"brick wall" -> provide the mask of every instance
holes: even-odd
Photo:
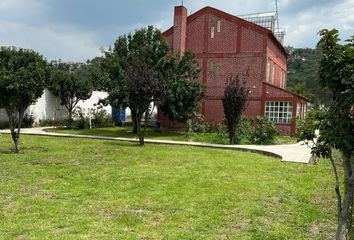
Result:
[[[269,37],[267,41],[267,57],[268,61],[271,60],[275,67],[275,72],[274,83],[270,78],[269,81],[265,80],[274,85],[279,87],[284,88],[286,87],[286,83],[283,81],[286,81],[287,63],[287,57],[285,53],[275,44],[275,40]],[[282,78],[282,74],[283,72],[283,76]]]
[[[205,96],[202,102],[201,111],[207,122],[219,123],[224,117],[222,99],[227,82],[231,76],[239,76],[241,82],[247,86],[250,92],[246,109],[244,114],[250,116],[257,116],[264,115],[264,102],[268,100],[279,100],[297,101],[294,95],[283,90],[284,84],[284,73],[287,69],[287,57],[282,48],[277,44],[269,31],[237,18],[212,8],[205,8],[195,13],[187,18],[186,41],[186,49],[192,51],[196,54],[201,72],[199,82],[201,82],[205,91]],[[266,70],[268,58],[274,63],[274,81],[271,82],[274,86],[262,83],[266,80]],[[164,116],[159,114],[162,127],[173,128],[181,125],[170,121]],[[174,47],[173,39],[178,39],[174,34],[176,33],[173,28],[165,32],[166,38],[170,45]],[[288,134],[292,133],[294,128],[294,124],[276,126],[282,131]],[[218,23],[220,27],[220,31],[218,31]]]
[[[237,49],[238,26],[231,22],[225,19],[216,16],[212,14],[207,14],[209,30],[208,35],[208,53],[236,53]],[[211,38],[211,34],[212,26],[214,29],[214,36],[215,37]],[[220,25],[220,32],[217,31],[217,26],[218,20]]]
[[[241,50],[240,48],[241,53],[242,52],[263,52],[264,38],[264,36],[260,33],[255,30],[257,29],[253,29],[250,27],[242,27]]]
[[[245,84],[246,86],[251,92],[252,97],[260,97],[262,93],[262,82],[261,82],[263,70],[260,66],[262,66],[262,57],[258,56],[247,55],[239,54],[222,58],[209,58],[207,66],[206,95],[213,97],[222,97],[226,86],[231,76],[238,76],[241,82]]]
[[[187,27],[187,38],[186,47],[187,49],[192,51],[197,54],[203,52],[204,37],[204,33],[205,17],[207,16],[201,16],[190,22],[188,22]]]

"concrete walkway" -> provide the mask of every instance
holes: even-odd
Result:
[[[258,145],[229,145],[213,144],[194,142],[171,141],[169,140],[159,140],[145,139],[145,143],[159,144],[184,145],[202,147],[218,148],[223,149],[230,149],[253,152],[262,154],[278,158],[285,162],[309,163],[311,160],[311,149],[302,142],[294,144],[280,145],[270,145],[266,146]],[[46,136],[63,137],[83,138],[105,140],[112,140],[134,142],[138,142],[138,139],[134,138],[106,137],[102,136],[84,135],[68,134],[48,132],[44,130],[49,128],[30,128],[28,129],[21,129],[21,133],[25,134]],[[10,130],[0,130],[0,133],[10,133]]]

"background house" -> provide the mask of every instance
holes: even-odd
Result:
[[[187,9],[183,6],[177,6],[174,13],[174,25],[163,33],[167,40],[171,49],[169,54],[182,53],[189,50],[195,53],[201,69],[201,75],[199,80],[205,88],[205,96],[202,101],[201,111],[207,122],[219,123],[224,118],[224,114],[221,100],[228,80],[232,76],[238,76],[243,83],[248,87],[250,92],[245,115],[252,116],[266,116],[272,121],[276,123],[277,128],[287,135],[294,135],[296,127],[295,120],[296,116],[302,116],[306,111],[308,100],[304,97],[292,93],[286,90],[287,80],[287,52],[271,30],[246,20],[210,7],[206,7],[187,17]],[[173,127],[175,123],[168,120],[163,113],[159,113],[161,126],[166,128]]]
[[[67,111],[66,111],[65,107],[60,105],[60,99],[54,96],[49,90],[45,89],[42,96],[37,100],[35,104],[31,105],[26,111],[27,114],[32,114],[34,117],[35,123],[39,123],[40,120],[48,120],[53,121],[62,120],[68,117]],[[77,106],[82,108],[87,115],[90,109],[97,108],[96,104],[97,104],[99,100],[107,97],[107,92],[93,91],[91,98],[84,101],[80,101]],[[8,118],[6,113],[4,109],[0,109],[0,123],[4,123],[8,122]],[[111,106],[107,106],[103,108],[110,114],[112,110]]]

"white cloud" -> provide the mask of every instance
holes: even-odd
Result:
[[[99,55],[99,46],[96,45],[94,41],[96,35],[69,28],[69,26],[65,27],[51,26],[53,27],[46,27],[42,26],[36,27],[18,23],[0,21],[1,28],[0,29],[0,45],[11,46],[34,49],[49,59],[56,59],[60,58],[64,60],[79,61],[85,61],[88,59]]]
[[[9,46],[13,46],[32,49],[37,51],[46,57],[50,60],[60,58],[64,60],[77,61],[83,62],[100,54],[99,47],[96,43],[96,37],[95,33],[80,30],[71,25],[65,25],[58,23],[53,23],[45,20],[46,10],[45,6],[36,0],[0,0],[0,45]],[[28,21],[30,18],[32,22]]]
[[[65,11],[65,3],[54,19],[50,16],[56,8],[49,5],[47,0],[0,0],[0,45],[13,45],[21,47],[34,49],[50,59],[60,59],[75,61],[84,61],[100,54],[99,48],[112,44],[118,35],[133,31],[137,28],[151,24],[159,28],[163,31],[170,27],[173,23],[173,1],[168,7],[165,1],[164,10],[157,8],[146,9],[147,14],[151,17],[147,18],[137,16],[129,18],[118,15],[108,17],[108,21],[100,21],[100,15],[96,13],[94,9],[87,8],[85,12],[80,12],[80,18],[68,18],[60,23],[60,17]],[[287,32],[284,43],[297,47],[314,47],[319,39],[317,32],[323,28],[336,28],[340,30],[343,39],[347,38],[354,33],[354,0],[279,0],[280,22],[281,27],[285,27]],[[239,15],[257,12],[275,11],[275,1],[250,0],[246,1],[212,0],[199,1],[195,0],[189,0],[184,2],[190,14],[206,6],[211,6],[234,15]],[[126,2],[123,8],[133,12],[138,5]],[[157,0],[153,3],[157,5],[166,0]],[[55,2],[60,5],[60,0],[50,0]],[[92,20],[97,24],[92,27]],[[70,13],[75,16],[75,10]],[[85,22],[86,17],[91,21]],[[93,20],[90,16],[95,16]],[[142,14],[145,12],[140,9]],[[82,0],[82,4],[86,3]]]
[[[282,21],[285,25],[287,32],[285,43],[297,47],[315,47],[315,46],[319,39],[317,32],[321,29],[326,28],[330,29],[334,28],[338,29],[343,39],[345,39],[354,34],[354,0],[346,0],[332,7],[324,7],[320,5],[298,13],[294,16],[284,16],[283,21]]]

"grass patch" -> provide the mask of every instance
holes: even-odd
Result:
[[[199,133],[191,132],[187,138],[185,131],[167,131],[169,130],[157,131],[152,128],[147,128],[145,137],[151,139],[163,140],[186,141],[200,142],[207,143],[224,144],[228,144],[229,141],[227,135],[221,136],[216,133]],[[132,133],[132,129],[129,127],[114,127],[110,128],[83,129],[68,130],[66,129],[48,129],[48,131],[52,132],[73,134],[102,136],[115,137],[133,138],[137,138],[136,134]],[[296,138],[287,136],[278,136],[276,139],[276,144],[289,144],[296,143]],[[248,139],[242,139],[241,144],[249,144]]]
[[[310,165],[282,163],[277,159],[252,153],[192,147],[160,145],[147,145],[143,148],[133,143],[80,139],[22,136],[23,154],[0,153],[0,239],[263,239],[334,239],[336,216],[336,208],[331,167],[328,162],[323,161],[318,165]],[[9,135],[3,135],[0,139],[0,145],[3,150],[13,148]]]

